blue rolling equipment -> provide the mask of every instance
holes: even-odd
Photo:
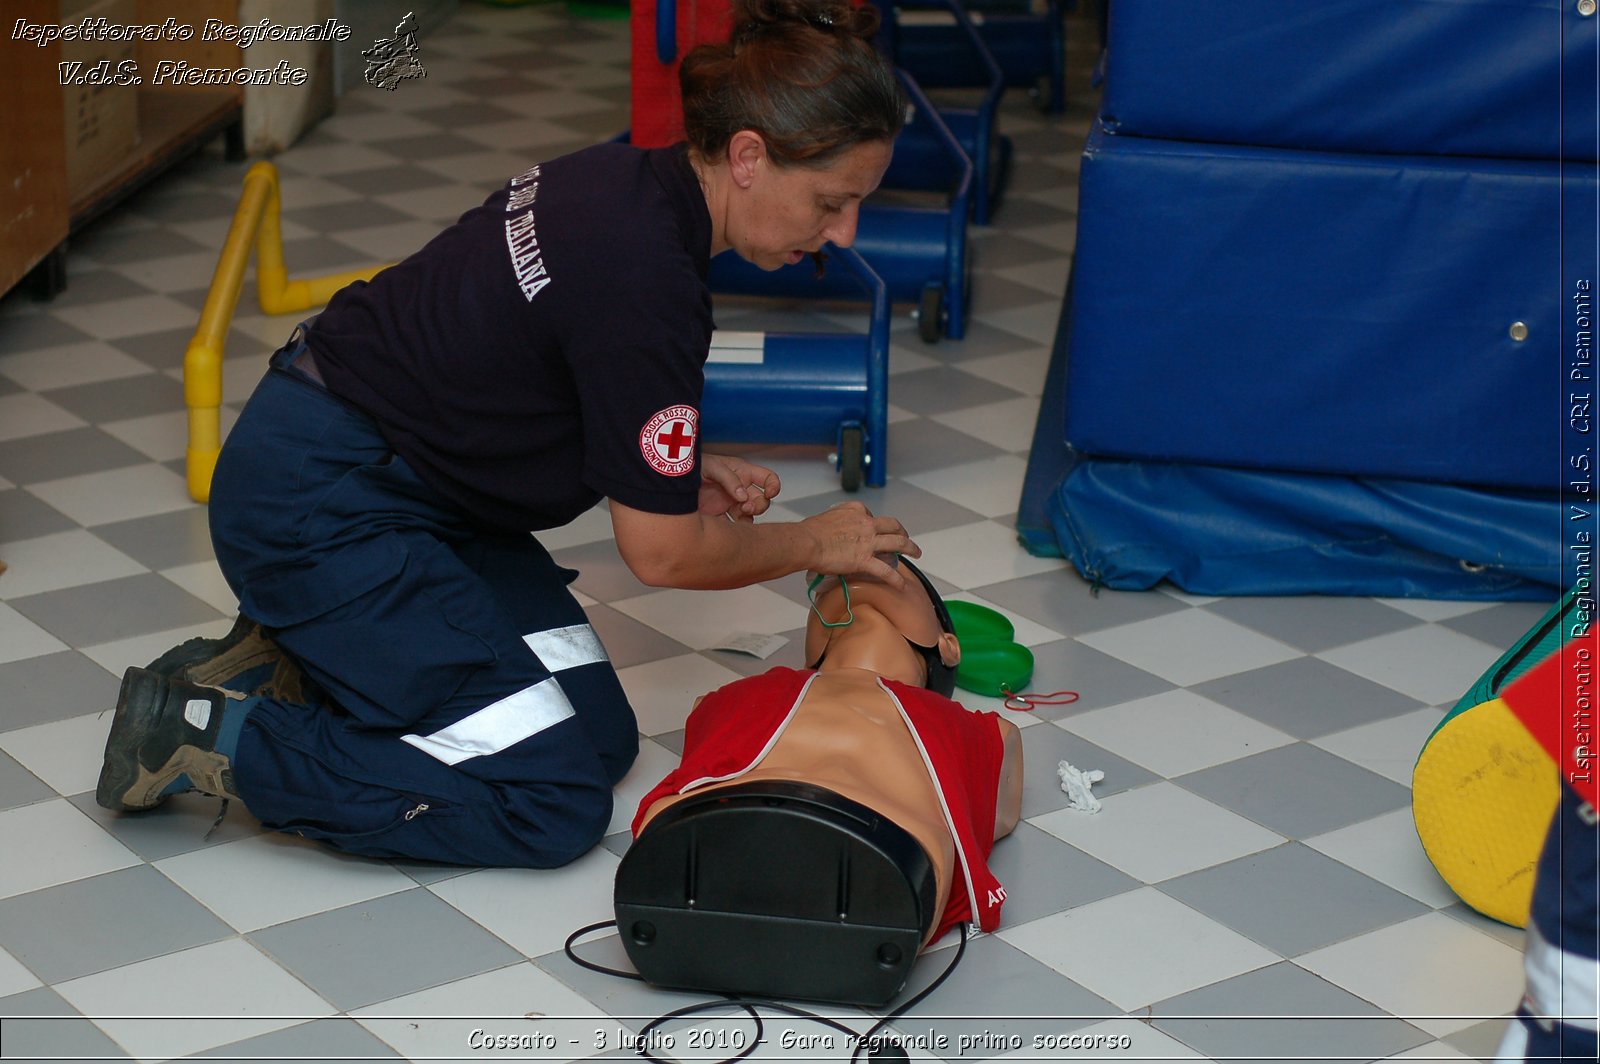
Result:
[[[967,255],[966,229],[973,194],[974,167],[963,148],[916,82],[903,71],[896,71],[920,118],[941,146],[947,163],[938,171],[951,183],[947,207],[922,207],[868,202],[862,205],[854,247],[886,284],[892,301],[917,303],[922,340],[935,343],[941,334],[957,339],[964,337],[970,294],[970,265]],[[728,254],[712,259],[710,281],[712,291],[776,297],[859,298],[859,289],[852,278],[833,272],[818,280],[807,261],[767,272]]]
[[[1046,0],[1043,14],[1034,13],[1030,0],[962,0],[980,34],[1004,74],[1006,85],[1034,90],[1041,105],[1055,114],[1064,108],[1065,31],[1060,0]],[[969,87],[986,85],[987,73],[982,64],[971,57],[960,39],[962,31],[943,18],[929,19],[919,10],[925,6],[917,0],[898,4],[899,61],[925,85],[932,88]]]
[[[953,20],[967,58],[984,74],[979,83],[984,92],[976,108],[938,107],[938,115],[973,162],[976,193],[972,199],[973,223],[986,226],[1000,197],[1009,165],[1012,144],[998,132],[998,109],[1006,87],[1003,73],[967,12],[957,0],[924,0],[929,6],[943,9]],[[922,112],[917,110],[896,141],[894,158],[884,180],[884,187],[902,189],[936,189],[946,185],[949,163],[937,132],[920,119]],[[897,21],[887,17],[880,25],[878,45],[894,61],[901,48]],[[920,86],[929,82],[912,73]]]
[[[854,492],[862,482],[880,488],[886,481],[888,358],[890,307],[888,286],[854,249],[830,248],[830,257],[847,265],[853,282],[867,291],[872,305],[868,333],[743,333],[714,335],[711,357],[706,364],[702,412],[702,434],[707,441],[833,444],[843,489]],[[712,262],[735,257],[726,253]]]

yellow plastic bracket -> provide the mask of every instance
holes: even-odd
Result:
[[[388,264],[309,279],[289,280],[284,262],[278,174],[273,164],[258,161],[245,173],[242,194],[220,256],[197,329],[186,350],[183,366],[185,402],[188,409],[187,483],[192,498],[206,503],[221,443],[220,420],[223,350],[253,246],[256,253],[256,278],[259,304],[264,314],[291,314],[324,305],[333,294],[353,281],[370,279]]]

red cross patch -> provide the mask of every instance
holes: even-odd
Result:
[[[693,406],[677,405],[663,409],[650,418],[640,433],[640,448],[646,460],[656,471],[669,476],[680,476],[692,471],[695,464],[695,443],[697,434],[698,412]]]

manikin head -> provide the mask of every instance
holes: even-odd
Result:
[[[912,576],[901,590],[869,574],[855,574],[841,577],[807,573],[807,587],[812,606],[807,625],[804,660],[813,668],[860,668],[949,697],[953,693],[956,668],[960,661],[960,649],[948,611],[935,587],[908,558],[897,558],[898,569]]]

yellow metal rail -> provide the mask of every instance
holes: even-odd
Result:
[[[223,350],[253,246],[256,254],[256,277],[259,305],[265,314],[297,313],[325,304],[334,293],[353,281],[371,279],[384,265],[315,278],[290,280],[284,263],[278,174],[272,163],[258,162],[246,172],[241,196],[197,328],[184,356],[184,389],[189,421],[186,461],[188,488],[194,500],[206,502],[221,443],[220,420]]]

